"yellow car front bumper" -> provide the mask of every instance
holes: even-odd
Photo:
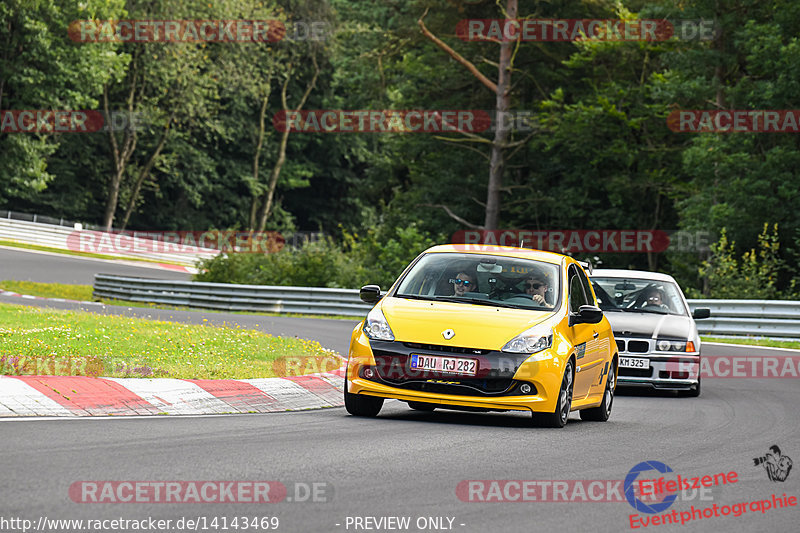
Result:
[[[447,406],[495,410],[513,410],[535,412],[554,412],[558,400],[566,359],[555,355],[549,350],[541,352],[534,357],[518,356],[521,363],[513,370],[508,370],[508,358],[499,352],[493,352],[480,357],[483,366],[497,364],[501,360],[505,360],[506,377],[510,383],[529,383],[533,389],[530,394],[521,394],[516,386],[512,386],[508,392],[481,394],[473,391],[470,395],[419,390],[420,386],[429,384],[441,389],[460,382],[462,378],[456,376],[414,380],[417,389],[399,380],[384,380],[381,366],[386,359],[377,360],[367,337],[357,328],[352,336],[347,370],[348,392],[352,394],[361,394],[404,401],[423,402]],[[394,343],[375,343],[380,346],[379,353],[384,354]],[[367,379],[361,371],[366,368],[373,368],[373,376]],[[397,358],[404,357],[398,353]]]

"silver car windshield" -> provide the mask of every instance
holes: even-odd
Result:
[[[444,301],[469,304],[541,310],[554,310],[559,304],[560,266],[534,260],[500,256],[444,252],[427,254],[418,261],[402,280],[394,296],[404,298]]]
[[[591,281],[597,297],[599,305],[604,311],[619,311],[666,314],[689,316],[682,300],[679,287],[674,282],[632,278],[605,278],[592,276]]]

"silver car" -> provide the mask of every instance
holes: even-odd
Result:
[[[665,274],[643,271],[609,270],[594,270],[590,277],[599,305],[611,324],[619,352],[619,366],[618,385],[636,386],[667,390],[677,390],[682,395],[695,397],[700,395],[701,385],[699,370],[701,343],[694,320],[710,317],[710,310],[706,308],[697,308],[693,315],[685,298],[674,278]]]

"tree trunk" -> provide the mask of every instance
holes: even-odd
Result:
[[[168,118],[164,130],[157,146],[145,166],[140,173],[135,184],[128,203],[120,229],[124,230],[135,207],[142,185],[149,175],[166,142],[168,135],[175,113],[173,112]]]
[[[115,171],[108,185],[106,206],[104,215],[103,224],[104,230],[108,232],[112,230],[113,226],[114,217],[118,201],[120,184],[124,171],[124,167],[117,162]]]
[[[114,171],[108,184],[106,204],[103,222],[105,231],[111,231],[118,202],[120,186],[123,177],[129,160],[136,146],[137,138],[137,132],[135,128],[127,127],[123,135],[123,144],[120,150],[111,122],[109,109],[107,85],[104,85],[103,94],[105,125],[108,130],[114,167]],[[135,64],[131,76],[131,84],[128,97],[128,114],[132,115],[134,98],[136,86],[136,69]]]
[[[275,192],[279,176],[286,159],[286,149],[291,128],[287,127],[282,135],[278,153],[278,158],[273,168],[267,190],[264,195],[264,200],[257,231],[262,233],[265,229],[267,220],[273,206]],[[287,113],[300,111],[303,107],[308,97],[315,86],[320,71],[315,55],[312,53],[311,57],[314,68],[314,73],[302,96],[296,109],[292,110],[288,108],[287,97],[286,93],[291,76],[291,68],[281,90],[281,99],[282,109]]]
[[[507,141],[510,132],[507,122],[503,120],[510,107],[511,71],[513,53],[512,49],[513,41],[500,41],[500,55],[498,67],[498,82],[495,84],[480,72],[477,67],[429,31],[423,22],[428,11],[426,10],[417,22],[423,34],[437,46],[462,65],[485,86],[495,94],[496,100],[496,127],[492,144],[484,224],[482,229],[491,230],[497,229],[500,209],[500,193],[502,185],[505,162],[505,151],[508,147]],[[516,19],[518,14],[518,0],[507,0],[505,15],[507,19]],[[476,225],[470,226],[481,227]]]
[[[286,148],[288,144],[289,128],[286,128],[282,135],[279,147],[279,155],[271,173],[270,179],[267,191],[265,191],[265,197],[257,231],[262,233],[265,229],[267,220],[273,206],[274,198],[278,179],[286,158]]]
[[[273,167],[267,189],[264,194],[264,198],[261,213],[259,220],[257,231],[262,233],[265,229],[267,220],[272,208],[278,179],[286,158],[286,149],[290,132],[290,128],[286,127],[282,133],[278,151],[278,157]],[[290,76],[287,76],[281,90],[282,108],[288,112],[286,94]]]
[[[510,107],[512,42],[508,40],[503,40],[500,45],[500,53],[498,69],[498,78],[496,94],[496,128],[491,153],[484,226],[485,230],[493,230],[497,229],[500,208],[500,190],[502,186],[505,161],[505,150],[509,132],[508,124],[504,119]],[[507,0],[506,19],[516,19],[518,11],[518,0]]]
[[[258,139],[253,160],[253,186],[256,187],[258,183],[260,166],[260,158],[265,132],[265,119],[270,89],[269,84],[262,102],[259,118],[259,126]],[[258,197],[257,190],[253,190],[249,221],[249,229],[251,232],[255,230],[258,201]]]
[[[662,204],[662,197],[661,193],[657,191],[656,194],[656,200],[652,223],[651,227],[651,231],[655,231],[658,227],[660,223],[660,212]],[[659,253],[648,251],[647,253],[648,269],[653,272],[657,271]]]

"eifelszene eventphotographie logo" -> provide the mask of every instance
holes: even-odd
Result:
[[[753,459],[755,466],[763,466],[767,473],[768,478],[774,482],[784,482],[787,478],[792,468],[793,462],[788,456],[781,454],[781,449],[776,445],[772,445],[765,455]]]

